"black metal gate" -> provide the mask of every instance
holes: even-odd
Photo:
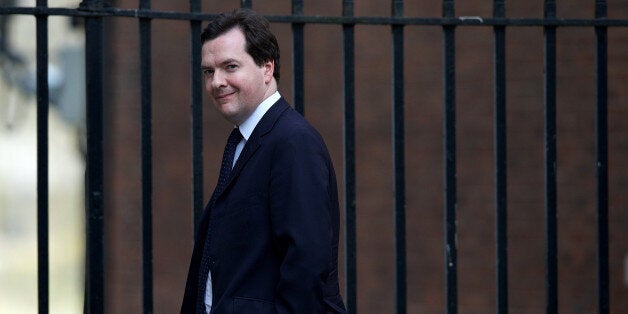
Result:
[[[392,33],[394,168],[395,270],[396,313],[406,313],[405,172],[404,149],[404,27],[410,25],[426,25],[443,27],[444,92],[445,230],[446,313],[457,313],[456,183],[455,38],[458,27],[489,27],[494,31],[494,126],[496,245],[496,313],[508,312],[506,156],[506,28],[525,26],[542,28],[544,32],[545,162],[546,256],[546,313],[558,313],[557,301],[556,136],[556,29],[564,27],[586,27],[595,32],[596,98],[597,214],[597,297],[599,313],[609,313],[607,103],[607,28],[612,27],[628,27],[628,19],[607,19],[607,3],[603,0],[595,0],[595,19],[557,19],[555,1],[544,0],[544,18],[508,18],[505,14],[505,0],[493,0],[493,17],[461,17],[454,14],[454,0],[443,0],[441,18],[403,17],[404,4],[402,0],[391,0],[391,16],[369,17],[354,16],[354,1],[342,0],[342,16],[307,16],[303,14],[303,0],[292,0],[292,15],[267,15],[270,22],[291,24],[293,40],[293,82],[294,104],[298,111],[303,112],[304,86],[304,24],[327,24],[342,25],[344,42],[344,177],[346,301],[350,313],[357,313],[356,290],[356,205],[355,151],[354,26],[359,25],[389,25]],[[150,0],[140,0],[136,11],[105,6],[102,0],[84,0],[78,8],[49,8],[46,0],[37,0],[36,7],[0,7],[0,14],[35,15],[37,26],[37,80],[38,268],[39,313],[47,313],[49,305],[48,224],[48,82],[48,16],[84,17],[86,34],[87,112],[87,261],[85,310],[88,314],[104,312],[103,223],[103,65],[103,20],[109,17],[125,17],[138,19],[141,51],[142,173],[143,305],[145,313],[153,313],[152,227],[151,100],[151,19],[188,20],[190,24],[192,124],[193,174],[193,211],[196,222],[203,208],[202,189],[201,109],[200,34],[202,21],[212,18],[212,14],[201,13],[200,0],[190,0],[190,12],[168,12],[151,10]],[[252,7],[252,0],[241,0],[242,7]]]

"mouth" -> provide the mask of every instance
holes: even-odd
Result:
[[[230,96],[234,94],[235,94],[235,92],[231,92],[229,93],[225,93],[214,95],[215,100],[220,101],[221,101],[228,98]]]

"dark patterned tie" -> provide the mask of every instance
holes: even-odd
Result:
[[[241,141],[243,137],[238,128],[234,128],[227,141],[224,151],[218,182],[211,199],[209,207],[211,208],[215,199],[227,186],[232,168],[237,145]],[[199,273],[197,304],[197,313],[205,313],[205,305],[204,301],[208,276],[211,262],[208,250],[209,242],[209,234],[207,234],[205,240]]]
[[[237,145],[241,141],[243,137],[238,128],[234,128],[229,137],[223,154],[223,158],[220,171],[218,182],[215,190],[215,194],[221,193],[224,189],[229,181],[229,177],[233,166],[233,162]]]

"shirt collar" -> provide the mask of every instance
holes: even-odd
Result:
[[[278,91],[277,91],[263,101],[255,110],[239,127],[239,129],[244,139],[248,141],[249,138],[258,123],[271,106],[281,98],[281,96]]]

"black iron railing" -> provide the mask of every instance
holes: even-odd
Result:
[[[391,0],[391,17],[354,16],[354,1],[342,0],[342,16],[307,16],[303,14],[303,0],[292,0],[292,15],[266,15],[271,22],[292,24],[293,102],[299,112],[304,113],[304,26],[308,24],[328,24],[343,25],[344,90],[344,157],[345,261],[346,303],[350,313],[357,313],[356,228],[355,115],[355,48],[354,25],[389,25],[392,33],[393,130],[395,261],[396,313],[406,313],[407,294],[406,287],[405,189],[404,100],[404,27],[410,25],[441,26],[443,31],[444,105],[445,247],[446,313],[457,313],[456,180],[456,116],[455,39],[457,27],[492,27],[494,34],[494,117],[496,273],[496,313],[508,313],[506,126],[506,30],[510,27],[532,26],[544,28],[545,139],[546,255],[546,313],[558,313],[556,158],[556,30],[560,27],[594,27],[596,38],[596,130],[597,192],[597,269],[598,313],[609,313],[607,101],[607,29],[611,27],[628,27],[628,19],[607,19],[607,1],[595,0],[595,19],[557,19],[555,1],[545,0],[544,18],[506,18],[505,13],[505,0],[494,0],[493,17],[456,17],[454,10],[454,0],[442,0],[442,18],[403,17],[403,0]],[[39,313],[47,313],[49,305],[48,190],[48,38],[48,16],[76,16],[85,19],[87,106],[87,230],[86,313],[100,313],[104,312],[103,179],[103,27],[103,19],[109,17],[137,18],[139,24],[141,77],[142,234],[143,238],[143,307],[145,313],[153,313],[152,216],[152,160],[151,21],[155,19],[188,20],[190,24],[191,119],[193,216],[195,228],[203,209],[202,104],[200,62],[200,38],[201,22],[213,18],[213,14],[202,13],[200,0],[190,0],[190,12],[169,12],[152,10],[150,0],[140,0],[136,10],[105,7],[102,0],[84,0],[78,8],[48,8],[46,0],[37,0],[36,7],[0,7],[0,14],[35,15],[37,26],[37,72],[38,276]],[[242,7],[252,7],[252,0],[241,0]]]

